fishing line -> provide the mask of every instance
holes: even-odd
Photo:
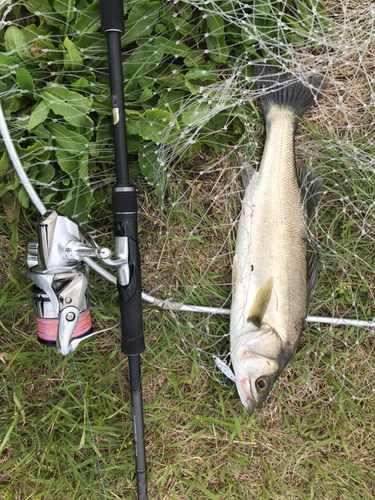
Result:
[[[88,410],[85,400],[83,389],[80,380],[72,348],[70,346],[70,350],[75,370],[76,375],[80,390],[83,402],[85,412],[89,427],[94,450],[95,451],[97,464],[101,480],[102,490],[103,488],[104,497],[107,498],[106,493],[102,472],[100,464],[99,456],[97,448],[95,441]]]

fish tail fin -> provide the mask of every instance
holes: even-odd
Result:
[[[280,71],[276,66],[264,65],[254,65],[255,74],[257,78],[257,89],[265,91],[264,95],[260,96],[261,101],[266,121],[270,110],[274,106],[285,107],[291,109],[296,117],[296,124],[306,111],[317,101],[324,91],[327,85],[328,79],[322,76],[317,75],[308,78],[307,83],[303,83],[299,81],[294,81]]]

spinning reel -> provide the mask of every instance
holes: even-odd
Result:
[[[89,256],[98,259],[110,266],[117,267],[118,281],[125,289],[130,283],[129,249],[127,237],[116,237],[116,260],[111,259],[111,252],[108,248],[100,247],[74,222],[66,216],[58,215],[55,211],[45,212],[37,227],[37,241],[31,241],[28,246],[27,259],[28,276],[35,283],[33,289],[34,308],[38,324],[38,339],[40,343],[49,346],[56,346],[59,353],[65,355],[74,350],[81,341],[95,334],[92,327],[89,310],[90,300],[88,288],[89,267],[84,259]]]

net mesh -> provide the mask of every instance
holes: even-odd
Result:
[[[375,316],[374,297],[374,219],[375,215],[374,114],[375,7],[371,2],[348,0],[320,2],[316,0],[270,1],[152,1],[134,0],[124,3],[126,31],[122,38],[128,145],[131,174],[139,190],[140,232],[144,291],[159,298],[177,303],[230,308],[231,296],[231,265],[243,192],[242,172],[249,166],[258,168],[264,142],[264,122],[256,89],[253,65],[258,62],[273,64],[296,80],[307,83],[312,74],[328,77],[327,91],[299,125],[296,141],[296,162],[312,169],[324,181],[321,199],[309,229],[309,238],[321,255],[319,276],[309,315],[372,321]],[[11,135],[23,166],[47,208],[67,215],[86,227],[100,244],[111,234],[110,190],[114,182],[114,158],[111,134],[111,116],[106,39],[100,32],[99,4],[95,1],[30,0],[22,2],[0,2],[0,97]],[[374,392],[374,327],[331,326],[309,323],[302,337],[301,348],[279,382],[281,386],[293,377],[293,398],[309,392],[316,398],[328,401],[343,398],[369,398]],[[187,354],[220,383],[227,383],[212,361],[212,354],[227,360],[229,322],[227,316],[174,310],[168,313]],[[33,208],[12,167],[4,145],[0,146],[0,186],[7,222],[14,227],[15,216],[21,207],[31,213]]]

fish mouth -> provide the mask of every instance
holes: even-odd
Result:
[[[240,387],[238,391],[242,403],[247,412],[251,415],[254,411],[257,408],[258,404],[253,395],[253,394],[250,382],[248,378],[243,378],[240,382]]]

